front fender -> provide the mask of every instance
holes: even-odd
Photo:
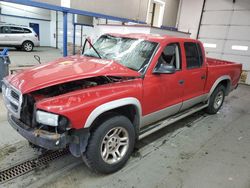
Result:
[[[140,79],[134,80],[112,84],[108,84],[91,88],[80,90],[62,95],[45,99],[36,103],[36,109],[38,109],[46,111],[64,116],[68,118],[71,124],[71,128],[78,129],[85,128],[89,127],[98,116],[104,112],[126,105],[134,105],[138,111],[138,114],[142,115],[141,108],[141,103],[139,102],[142,98],[142,84]]]
[[[86,128],[90,127],[96,118],[105,112],[106,112],[113,109],[128,105],[133,105],[135,106],[138,113],[140,117],[139,120],[140,121],[142,113],[141,106],[139,100],[133,97],[126,97],[128,98],[124,98],[120,99],[105,103],[99,106],[93,110],[90,114],[87,119],[84,127]],[[140,125],[140,122],[139,123]]]

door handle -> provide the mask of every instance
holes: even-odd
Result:
[[[206,78],[206,75],[202,75],[201,78],[202,80]]]
[[[180,85],[184,84],[184,80],[179,80],[179,84],[182,84]]]

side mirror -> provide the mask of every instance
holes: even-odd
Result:
[[[176,72],[176,70],[175,66],[172,65],[162,64],[160,66],[155,68],[153,72],[155,74],[172,74]]]

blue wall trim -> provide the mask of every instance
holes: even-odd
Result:
[[[53,5],[47,3],[35,2],[31,0],[0,0],[1,1],[15,3],[30,6],[46,9],[63,12],[67,12],[67,13],[83,15],[93,17],[101,18],[118,21],[123,22],[132,22],[140,24],[145,24],[145,22],[141,21],[134,20],[123,18],[112,16],[107,15],[103,14],[95,13],[87,11],[80,10],[69,8]]]
[[[25,19],[37,20],[42,21],[46,21],[50,22],[51,20],[37,18],[22,16],[13,15],[7,14],[0,14],[0,15],[5,16],[18,18]]]

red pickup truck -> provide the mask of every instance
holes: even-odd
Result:
[[[89,43],[90,48],[84,51],[83,55],[71,56],[59,59],[53,62],[41,65],[10,76],[4,79],[2,88],[3,96],[8,112],[9,124],[31,143],[40,147],[53,150],[69,147],[70,152],[77,157],[81,156],[87,165],[95,171],[103,173],[112,173],[123,167],[131,154],[136,141],[164,127],[200,110],[205,109],[208,114],[215,114],[223,104],[224,98],[231,91],[237,87],[243,65],[220,60],[206,58],[202,43],[192,39],[141,34],[129,34],[125,35],[115,34],[107,34],[100,37],[93,46]]]

